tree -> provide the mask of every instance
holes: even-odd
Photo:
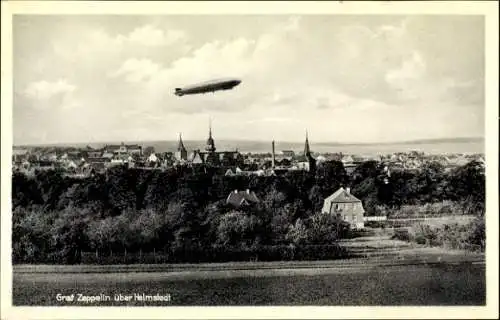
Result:
[[[348,231],[348,225],[340,220],[335,216],[331,214],[324,214],[320,213],[312,216],[310,220],[310,225],[308,233],[308,239],[309,243],[314,244],[331,244],[337,240],[341,237],[346,235]]]
[[[309,194],[308,198],[312,205],[313,214],[314,213],[316,213],[320,211],[323,205],[324,198],[321,191],[321,186],[320,188],[318,185],[314,185],[309,192]]]
[[[88,211],[73,207],[68,207],[63,210],[55,220],[50,229],[51,239],[50,244],[53,250],[52,257],[56,262],[68,263],[71,264],[79,262],[81,251],[88,248],[88,240],[85,232],[90,220],[88,213]]]
[[[47,171],[42,171],[37,174],[35,179],[38,183],[39,187],[38,188],[41,192],[44,204],[50,209],[55,209],[60,197],[70,184],[68,179],[65,179],[62,174],[59,170],[49,170]]]
[[[165,224],[165,217],[161,215],[154,210],[150,209],[145,209],[140,211],[136,218],[132,220],[129,229],[130,234],[136,239],[136,246],[141,249],[146,248],[150,248],[153,244],[159,240],[160,232]]]
[[[228,246],[251,246],[257,238],[257,234],[256,231],[260,223],[259,219],[252,215],[248,215],[239,211],[232,211],[222,216],[218,228],[218,236],[217,243]]]
[[[286,240],[287,240],[296,245],[300,245],[307,244],[309,240],[309,237],[307,228],[302,219],[301,220],[300,218],[296,220],[295,224],[291,225],[290,226],[286,235]]]
[[[43,200],[41,192],[37,183],[35,179],[30,179],[23,173],[18,172],[14,172],[12,178],[12,204],[13,208],[20,206],[26,207],[32,204],[43,204]]]
[[[354,181],[352,181],[356,184],[368,178],[375,178],[379,175],[380,171],[380,166],[378,162],[374,160],[368,160],[370,161],[365,161],[358,165],[355,169],[352,175]]]
[[[265,196],[264,203],[265,206],[268,210],[273,211],[277,208],[278,208],[284,205],[286,198],[285,194],[275,189],[272,190],[272,191]]]
[[[286,235],[291,223],[289,208],[279,208],[276,214],[273,215],[270,222],[270,226],[269,231],[272,236],[272,240],[276,243],[283,243],[286,239]]]
[[[485,196],[485,181],[484,168],[477,162],[473,161],[458,168],[451,172],[449,188],[448,193],[450,197],[455,200],[468,200],[480,205],[481,203],[484,208]]]
[[[155,153],[155,148],[152,146],[148,146],[144,149],[143,154],[144,156],[148,157],[152,154]]]
[[[128,170],[123,168],[114,168],[109,170],[107,180],[107,184],[108,188],[107,190],[109,202],[111,206],[121,212],[129,208],[136,208],[136,198],[134,190],[135,186],[128,175],[130,174]]]
[[[340,186],[344,185],[347,181],[347,174],[345,170],[342,162],[338,161],[326,161],[316,169],[316,185],[320,186],[321,190],[321,194],[325,197],[331,194],[337,190]]]

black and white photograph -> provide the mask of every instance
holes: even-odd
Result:
[[[498,45],[498,28],[491,38],[491,19],[497,21],[497,3],[480,2],[470,14],[452,11],[468,7],[452,2],[433,13],[405,10],[373,13],[341,10],[354,4],[338,2],[339,11],[297,9],[278,11],[254,10],[229,12],[212,8],[198,14],[195,7],[210,8],[209,3],[146,12],[120,11],[120,2],[109,3],[101,13],[95,10],[35,13],[33,4],[25,13],[11,13],[11,79],[11,106],[2,104],[2,119],[12,124],[9,140],[2,134],[2,264],[10,274],[8,286],[11,307],[81,307],[73,317],[101,307],[130,307],[136,318],[149,316],[143,307],[162,307],[163,316],[176,307],[348,307],[475,307],[479,317],[495,317],[499,305],[489,297],[498,289],[498,278],[489,278],[498,264],[489,265],[486,260],[498,258],[498,221],[498,130],[498,106],[488,101],[489,89],[498,90],[498,78],[491,78],[488,49]],[[426,317],[446,317],[429,309]],[[4,80],[4,51],[2,47],[2,92]],[[252,318],[251,310],[234,314]],[[432,8],[430,2],[413,8]],[[124,313],[115,310],[114,316],[127,317]]]

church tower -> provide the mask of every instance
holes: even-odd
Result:
[[[210,120],[209,127],[209,136],[206,143],[205,150],[209,153],[215,153],[216,149],[215,147],[215,143],[213,138],[212,135],[211,125],[211,121]]]
[[[309,164],[309,172],[313,174],[315,173],[316,169],[316,160],[312,157],[310,149],[307,129],[306,132],[306,136],[304,150],[304,156]]]
[[[309,157],[310,153],[310,148],[308,138],[308,133],[306,129],[306,136],[304,150],[304,155],[305,157]]]
[[[179,160],[187,160],[187,151],[183,143],[181,134],[179,134],[179,141],[177,151],[175,155],[176,159]]]
[[[206,143],[205,149],[206,153],[206,157],[205,159],[207,164],[216,165],[220,162],[216,153],[216,149],[214,140],[212,136],[211,124],[211,120],[209,123],[209,136]]]

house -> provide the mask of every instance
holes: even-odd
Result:
[[[364,209],[361,200],[360,200],[350,193],[350,188],[345,189],[341,187],[334,193],[325,199],[323,204],[322,213],[339,215],[341,219],[351,224],[353,229],[360,229],[364,228]]]
[[[245,191],[241,191],[235,190],[229,194],[229,195],[226,200],[226,204],[228,204],[238,208],[244,206],[259,203],[260,201],[254,192],[248,189]]]
[[[290,158],[290,159],[294,157],[295,157],[295,152],[292,150],[282,150],[282,152],[281,153],[284,158]]]
[[[344,155],[341,160],[344,165],[349,164],[353,164],[354,162],[354,160],[352,156],[350,155]]]
[[[188,161],[192,164],[202,164],[204,163],[204,159],[203,159],[202,155],[199,150],[196,150],[192,152],[188,158]]]
[[[13,149],[12,154],[13,162],[19,162],[19,163],[27,159],[29,155],[29,151],[26,149]]]
[[[366,161],[367,161],[369,160],[365,159],[365,156],[356,155],[352,155],[352,163],[355,164],[360,164]]]
[[[321,155],[320,155],[316,157],[316,160],[318,164],[323,163],[327,161],[327,158],[325,156]]]
[[[469,163],[469,160],[466,158],[462,156],[459,156],[455,157],[450,157],[446,159],[447,161],[447,166],[450,167],[458,167],[463,166]]]
[[[355,164],[349,163],[351,164],[346,164],[344,165],[344,169],[345,169],[347,174],[352,174],[355,170],[357,167],[357,165]]]
[[[114,159],[114,154],[110,152],[106,152],[102,154],[102,158],[110,159],[110,161],[113,157]]]
[[[319,161],[320,158],[321,160],[322,161],[342,161],[343,157],[343,154],[341,153],[330,153],[329,152],[320,154],[316,157],[317,161]]]
[[[41,160],[37,162],[35,162],[33,167],[38,170],[52,170],[56,168],[54,162],[46,160]]]
[[[88,159],[100,158],[102,156],[103,152],[101,151],[90,151],[86,154],[88,154]]]
[[[159,161],[159,160],[155,153],[151,153],[149,157],[148,157],[146,161],[148,162],[152,162],[155,163]]]
[[[119,145],[106,145],[104,148],[105,152],[109,153],[118,154],[122,154],[126,153],[131,154],[138,154],[142,156],[142,146],[136,144],[128,145],[127,145],[123,142]]]

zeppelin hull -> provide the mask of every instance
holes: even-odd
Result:
[[[240,84],[242,80],[236,79],[230,79],[228,80],[224,80],[212,81],[200,84],[190,86],[182,88],[176,88],[174,93],[178,96],[197,94],[201,94],[213,92],[223,90],[229,90]]]

